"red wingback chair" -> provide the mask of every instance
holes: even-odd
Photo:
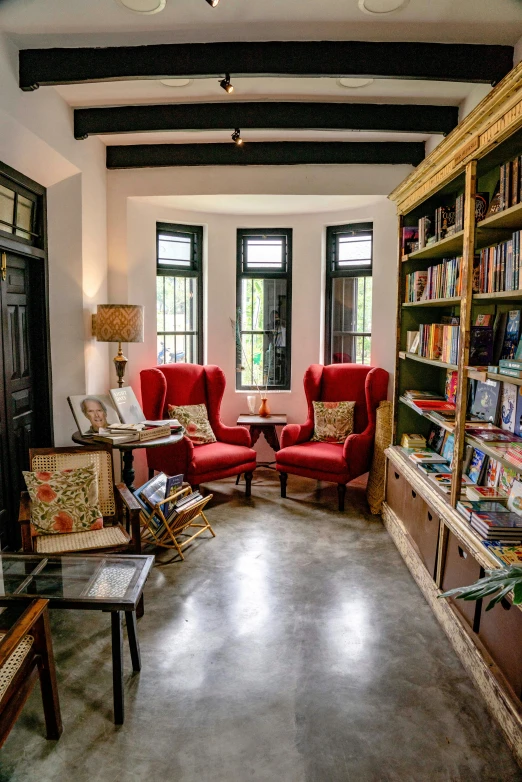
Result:
[[[250,496],[252,473],[256,466],[256,453],[251,447],[250,432],[244,427],[238,426],[228,427],[220,421],[220,407],[226,384],[225,375],[219,367],[180,363],[164,365],[140,371],[143,408],[146,418],[150,420],[168,418],[168,404],[181,405],[206,404],[209,421],[218,442],[195,446],[186,436],[178,444],[146,450],[149,470],[156,470],[171,474],[184,474],[186,480],[194,487],[202,483],[244,473],[246,480],[246,496]]]
[[[358,364],[334,364],[329,366],[311,365],[304,375],[304,385],[308,406],[308,416],[304,425],[290,424],[284,427],[281,437],[281,448],[276,455],[276,467],[280,474],[281,496],[286,498],[287,473],[338,483],[339,511],[344,510],[344,501],[347,483],[370,470],[373,447],[377,405],[387,397],[388,374],[385,370]],[[310,441],[314,430],[313,401],[355,401],[354,420],[354,433],[349,435],[343,444]]]

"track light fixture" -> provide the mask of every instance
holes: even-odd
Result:
[[[229,94],[233,93],[234,88],[230,81],[230,74],[226,74],[224,79],[220,81],[220,85],[222,89],[223,89]]]
[[[240,129],[236,128],[232,134],[231,138],[234,143],[239,146],[243,145],[243,140],[241,137],[241,133]]]
[[[211,7],[215,7],[219,4],[219,0],[206,0],[206,1]]]

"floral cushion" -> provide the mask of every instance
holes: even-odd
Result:
[[[349,401],[331,402],[313,401],[314,415],[314,433],[311,441],[317,441],[333,443],[344,443],[347,436],[353,432],[353,425],[355,401]]]
[[[32,503],[31,520],[40,534],[49,534],[79,532],[103,528],[103,516],[97,504],[97,477],[95,464],[75,469],[67,469],[57,472],[32,472],[24,471],[24,477]]]
[[[171,419],[178,419],[181,424],[185,429],[186,436],[195,444],[203,444],[216,442],[216,438],[212,430],[208,417],[207,409],[205,404],[178,406],[168,404],[168,414]]]

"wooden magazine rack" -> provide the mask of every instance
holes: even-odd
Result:
[[[215,534],[204,513],[204,509],[213,496],[212,494],[203,497],[197,502],[186,509],[182,508],[171,516],[163,514],[163,506],[168,503],[175,502],[192,491],[190,484],[185,486],[181,489],[175,492],[152,507],[149,516],[142,510],[140,517],[142,528],[142,541],[169,549],[175,549],[183,561],[184,559],[182,549],[188,545],[196,538],[208,529],[214,538]],[[186,539],[178,542],[177,537],[185,535],[188,528],[197,528],[196,532]]]

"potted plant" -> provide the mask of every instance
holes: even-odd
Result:
[[[470,601],[475,601],[489,596],[493,596],[486,609],[490,610],[506,596],[509,592],[513,592],[513,604],[522,604],[522,565],[515,564],[496,569],[488,569],[485,576],[470,585],[452,589],[438,596],[440,598],[446,598],[451,596]]]

